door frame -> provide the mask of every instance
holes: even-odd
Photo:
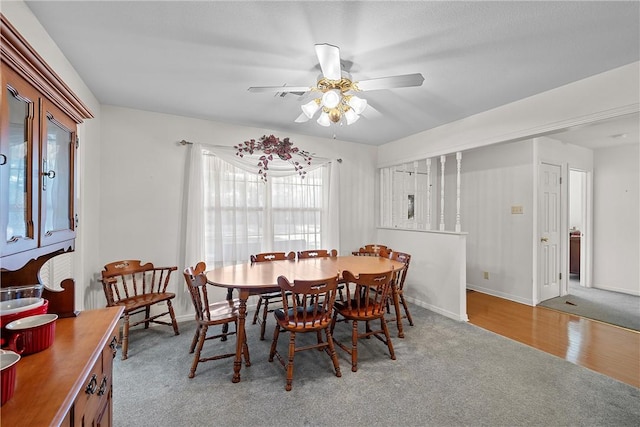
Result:
[[[534,190],[533,194],[534,200],[533,237],[533,253],[535,258],[533,272],[533,305],[536,306],[541,302],[541,287],[539,271],[541,262],[540,251],[540,241],[541,231],[539,225],[539,212],[540,208],[539,199],[540,186],[539,184],[541,167],[545,164],[559,167],[561,180],[560,185],[560,195],[558,207],[559,229],[561,230],[558,245],[558,271],[562,272],[562,276],[559,280],[559,295],[563,296],[563,289],[569,289],[566,284],[568,276],[565,275],[565,269],[568,274],[568,245],[563,236],[562,230],[568,230],[568,192],[566,189],[568,180],[568,164],[565,162],[559,162],[556,160],[543,158],[539,158],[535,163],[534,180]],[[564,235],[568,235],[568,231]]]

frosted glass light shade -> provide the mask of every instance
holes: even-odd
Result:
[[[317,103],[315,99],[301,106],[302,111],[310,120],[316,112],[320,109],[320,106],[318,102]]]
[[[360,98],[356,96],[352,96],[349,101],[349,106],[354,110],[357,115],[361,114],[367,106],[367,101],[364,99]]]
[[[317,120],[317,123],[322,126],[326,127],[330,126],[331,122],[329,116],[326,112],[322,112]]]
[[[350,108],[350,109],[345,112],[344,114],[345,120],[346,118],[347,125],[354,123],[358,120],[360,116],[356,114],[354,110]]]
[[[326,92],[325,92],[322,97],[322,102],[323,106],[329,109],[332,109],[336,107],[340,103],[341,97],[337,90],[330,90]]]

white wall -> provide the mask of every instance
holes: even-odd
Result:
[[[576,170],[569,170],[569,228],[583,231],[583,226],[582,222],[583,218],[583,190],[584,172]]]
[[[639,205],[640,187],[640,146],[636,144],[595,150],[594,159],[594,176],[593,180],[594,194],[593,281],[594,287],[637,295],[640,295],[640,209]]]
[[[183,204],[185,193],[185,169],[189,147],[177,144],[181,140],[230,146],[274,132],[269,130],[244,127],[202,120],[109,106],[102,106],[102,149],[99,165],[102,173],[99,188],[101,199],[99,261],[93,268],[97,273],[107,262],[131,258],[154,262],[158,265],[176,265],[183,270],[182,237],[184,231]],[[281,137],[289,136],[294,144],[321,157],[342,159],[340,166],[341,235],[339,253],[349,253],[374,237],[374,215],[370,207],[374,189],[375,163],[376,147],[330,139],[315,138],[297,135],[277,135]],[[176,314],[180,315],[190,309],[190,302],[179,292]],[[179,273],[173,280],[174,289],[182,290],[183,278]],[[104,297],[96,290],[94,306],[98,306]]]
[[[453,319],[461,321],[467,321],[466,298],[466,233],[413,231],[379,228],[376,240],[397,251],[410,253],[411,259],[405,282],[404,293],[408,301]]]
[[[468,232],[467,245],[467,283],[469,288],[523,303],[532,304],[533,264],[532,236],[533,218],[533,144],[530,140],[520,142],[497,145],[465,152],[463,156],[461,203],[462,230]],[[522,206],[523,214],[511,214],[511,206]]]

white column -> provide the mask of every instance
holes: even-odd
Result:
[[[446,160],[446,156],[440,156],[441,170],[441,179],[440,202],[440,222],[439,229],[443,232],[445,229],[444,211],[445,195],[445,183],[444,172]]]
[[[420,202],[419,202],[421,198],[419,197],[418,192],[419,185],[418,162],[414,160],[413,165],[413,175],[414,179],[413,188],[413,201],[414,205],[413,218],[413,228],[418,228],[419,218],[421,215]]]
[[[402,226],[404,229],[409,228],[410,222],[408,216],[408,197],[409,173],[406,162],[403,165],[403,172],[402,177],[403,175],[402,186],[402,219],[403,217]]]
[[[460,201],[461,193],[461,163],[462,155],[461,151],[456,153],[457,167],[457,187],[456,210],[456,215],[455,232],[461,232],[460,212],[461,206],[461,199]]]
[[[426,229],[431,231],[431,203],[432,199],[431,194],[432,194],[431,189],[431,159],[427,157],[426,161],[427,173],[427,181],[426,210]]]

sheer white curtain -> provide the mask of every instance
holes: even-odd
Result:
[[[289,163],[276,159],[269,163],[269,175],[266,184],[258,176],[257,155],[240,157],[235,155],[235,149],[194,143],[191,147],[187,207],[185,253],[185,265],[193,265],[202,260],[211,268],[248,261],[250,254],[267,251],[285,251],[323,248],[328,249],[339,249],[339,173],[337,162],[314,157],[312,164],[304,169],[307,173],[303,180]]]

